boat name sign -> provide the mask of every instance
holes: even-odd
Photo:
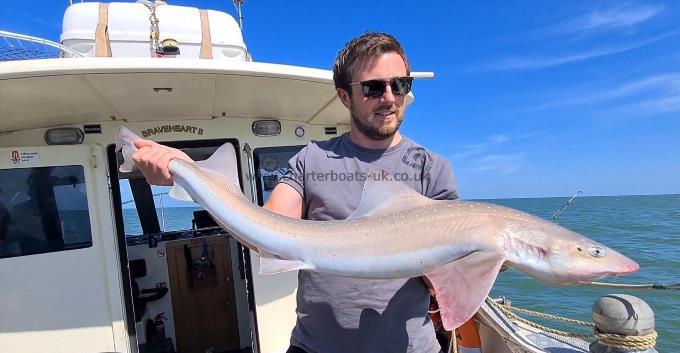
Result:
[[[147,129],[141,131],[142,136],[146,138],[153,135],[177,132],[184,132],[199,135],[203,135],[204,129],[195,126],[185,125],[175,124],[177,125],[162,125]]]

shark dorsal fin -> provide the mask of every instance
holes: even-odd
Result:
[[[239,185],[238,166],[236,154],[234,147],[231,143],[227,142],[218,148],[207,160],[197,161],[194,163],[201,168],[210,172],[216,173],[220,175],[224,175],[229,182],[234,184]]]
[[[192,162],[212,179],[220,185],[227,187],[234,185],[237,190],[239,187],[238,167],[235,149],[231,143],[228,142],[221,146],[206,160]],[[186,201],[195,201],[181,185],[175,183],[169,193],[170,196],[176,199]]]
[[[418,193],[403,183],[394,180],[394,177],[387,171],[380,169],[372,169],[368,175],[364,185],[361,200],[358,207],[347,219],[353,219],[366,216],[376,217],[417,207],[431,204],[437,202]]]

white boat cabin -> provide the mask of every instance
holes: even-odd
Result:
[[[181,149],[196,159],[204,159],[223,143],[232,143],[239,153],[239,174],[245,195],[261,205],[286,167],[288,159],[311,140],[332,138],[348,130],[348,113],[336,97],[331,71],[251,62],[237,24],[227,13],[207,11],[210,39],[206,42],[206,13],[194,8],[165,5],[155,6],[163,46],[152,48],[148,25],[150,6],[139,3],[110,4],[103,20],[99,3],[77,3],[67,8],[61,41],[74,51],[65,58],[0,62],[0,352],[183,352],[285,352],[295,318],[296,273],[259,277],[256,256],[237,243],[195,204],[179,205],[164,194],[167,189],[149,186],[139,172],[120,173],[121,156],[114,151],[116,129],[123,125],[139,135]],[[108,26],[108,38],[97,38],[101,25]],[[108,47],[101,56],[96,48],[102,43]],[[212,58],[202,58],[207,46]]]

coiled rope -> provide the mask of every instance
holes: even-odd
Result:
[[[514,311],[537,317],[579,325],[592,328],[596,330],[593,323],[572,319],[512,306],[498,303],[492,299],[487,298],[487,304],[503,312],[506,316],[542,331],[562,336],[585,339],[596,339],[602,344],[613,347],[624,349],[647,350],[655,347],[658,334],[655,330],[646,335],[638,336],[630,336],[614,334],[599,333],[581,334],[558,330],[541,325],[521,317],[514,313]]]

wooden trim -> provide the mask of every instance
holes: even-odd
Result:
[[[95,57],[111,57],[112,55],[109,37],[108,32],[108,3],[99,3],[99,17],[95,32]]]
[[[202,59],[211,59],[213,58],[212,54],[212,50],[210,30],[209,19],[208,14],[206,10],[200,10],[201,28],[202,35],[200,57]]]

